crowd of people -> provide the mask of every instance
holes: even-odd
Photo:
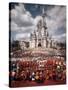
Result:
[[[52,57],[48,57],[46,60],[45,58],[41,60],[40,57],[38,61],[37,59],[35,60],[30,60],[30,59],[26,57],[26,61],[24,57],[22,60],[18,60],[18,61],[11,62],[11,68],[9,74],[11,81],[13,80],[17,80],[20,81],[21,80],[26,81],[26,80],[30,81],[34,81],[40,83],[40,82],[44,82],[46,80],[56,80],[54,81],[61,80],[66,80],[66,64],[64,58]]]
[[[26,56],[30,56],[31,55],[31,51],[27,50],[26,52],[26,50],[22,51],[23,50],[18,50],[13,52],[11,52],[10,57],[10,58],[14,58],[12,57],[17,58],[21,58],[25,56],[26,58]]]

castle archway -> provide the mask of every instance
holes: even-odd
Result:
[[[38,43],[38,47],[41,47],[41,43]]]

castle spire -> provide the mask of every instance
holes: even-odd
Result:
[[[45,11],[43,6],[42,13],[43,15]]]
[[[44,19],[45,15],[45,11],[43,6],[42,11],[42,16]]]
[[[42,11],[42,19],[43,17],[42,22],[42,26],[46,28],[44,29],[47,29],[46,24],[45,20],[44,22],[45,17],[46,13],[45,15],[45,10],[43,6]]]

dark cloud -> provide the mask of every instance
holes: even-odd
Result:
[[[56,39],[58,39],[58,37],[61,41],[61,37],[64,41],[65,40],[66,32],[66,8],[65,6],[53,5],[47,5],[31,4],[25,4],[11,3],[13,4],[9,4],[9,8],[11,13],[10,12],[11,16],[10,14],[11,18],[11,21],[10,19],[11,23],[10,22],[11,26],[10,24],[11,28],[11,38],[18,39],[23,38],[21,37],[26,38],[26,36],[29,37],[29,33],[31,33],[34,29],[35,31],[35,26],[38,21],[38,18],[39,20],[41,16],[39,17],[38,15],[42,15],[42,8],[44,7],[45,12],[47,15],[44,20],[46,22],[48,29],[47,29],[50,35]]]

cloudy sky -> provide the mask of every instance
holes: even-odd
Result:
[[[11,35],[11,40],[18,40],[22,39],[25,40],[29,40],[30,34],[32,32],[33,32],[39,19],[40,19],[40,15],[42,15],[42,9],[44,8],[46,14],[47,14],[44,20],[46,21],[47,26],[47,30],[52,38],[59,41],[65,41],[66,35],[66,7],[64,6],[46,5],[32,4],[24,4],[14,3],[10,3],[9,6],[9,20]]]

